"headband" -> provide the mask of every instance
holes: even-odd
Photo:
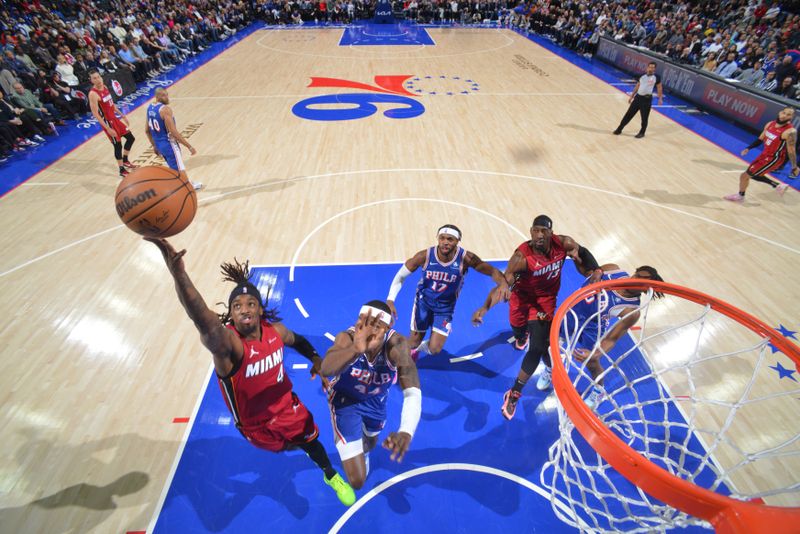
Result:
[[[248,282],[240,284],[235,287],[230,294],[228,302],[228,308],[230,309],[233,300],[238,296],[243,294],[252,295],[263,305],[262,299],[259,291],[256,286]]]
[[[461,239],[461,233],[456,230],[452,228],[448,227],[443,227],[439,229],[437,236],[440,235],[444,234],[446,235],[450,235],[454,237],[458,240],[460,241]]]
[[[379,321],[384,322],[387,326],[391,326],[392,320],[391,314],[385,311],[373,306],[365,305],[360,308],[359,315],[370,315],[373,317],[377,317]]]

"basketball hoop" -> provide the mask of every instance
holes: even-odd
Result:
[[[559,400],[560,439],[552,446],[540,479],[550,490],[555,514],[572,526],[600,531],[650,532],[680,526],[711,524],[718,533],[800,533],[800,401],[800,384],[761,372],[783,353],[800,371],[800,349],[760,320],[716,298],[676,285],[642,279],[625,278],[597,283],[574,292],[557,310],[551,331],[551,352],[560,351],[561,357],[553,356],[553,386]],[[571,308],[580,302],[625,289],[643,291],[639,308],[641,329],[631,336],[632,347],[617,346],[607,354],[594,345],[604,371],[595,379],[574,355],[577,341],[586,329],[600,328],[600,312],[579,324]],[[602,389],[602,401],[592,409],[584,401],[592,387]],[[654,290],[671,296],[653,307]],[[764,426],[784,412],[790,415],[773,427]],[[554,504],[558,501],[572,511],[568,514]],[[728,379],[727,370],[737,369]]]

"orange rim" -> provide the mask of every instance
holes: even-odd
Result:
[[[721,533],[755,533],[762,532],[770,534],[796,533],[800,524],[800,508],[775,507],[755,502],[739,501],[716,493],[686,481],[664,470],[645,458],[614,434],[585,403],[571,382],[559,353],[551,358],[553,365],[553,387],[564,409],[581,435],[606,461],[632,483],[650,495],[675,508],[710,522]],[[553,319],[550,336],[551,351],[558,351],[561,325],[567,312],[577,303],[604,289],[631,289],[646,290],[650,288],[703,305],[710,305],[712,309],[736,321],[765,338],[793,361],[800,371],[800,349],[774,329],[755,317],[719,299],[682,286],[661,282],[630,278],[600,282],[577,290],[560,305]]]

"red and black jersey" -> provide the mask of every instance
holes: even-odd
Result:
[[[283,363],[284,345],[277,330],[267,322],[261,320],[261,339],[254,341],[244,339],[232,325],[227,326],[241,339],[244,349],[244,355],[227,377],[217,377],[225,401],[233,416],[236,424],[239,428],[257,425],[274,417],[280,410],[278,401],[292,391],[292,384],[284,369]]]
[[[529,241],[522,244],[516,249],[524,256],[526,263],[526,270],[519,274],[516,282],[513,287],[513,292],[517,294],[521,300],[526,300],[532,303],[540,303],[548,313],[553,313],[555,306],[555,299],[560,288],[562,269],[567,253],[561,241],[558,236],[552,234],[549,253],[545,254],[539,252],[532,248]]]
[[[794,128],[790,121],[781,126],[777,121],[771,121],[765,128],[764,133],[765,137],[764,144],[764,148],[761,156],[766,157],[777,156],[781,157],[785,156],[787,147],[786,140],[782,138],[783,134],[788,130]]]

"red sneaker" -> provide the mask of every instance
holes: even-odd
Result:
[[[503,400],[503,404],[501,408],[501,412],[504,417],[508,420],[512,419],[515,413],[516,407],[518,402],[521,397],[521,393],[513,390],[508,390],[504,395]]]
[[[129,161],[125,161],[127,162],[123,162],[123,166],[127,168],[128,169],[135,169],[139,167]]]

